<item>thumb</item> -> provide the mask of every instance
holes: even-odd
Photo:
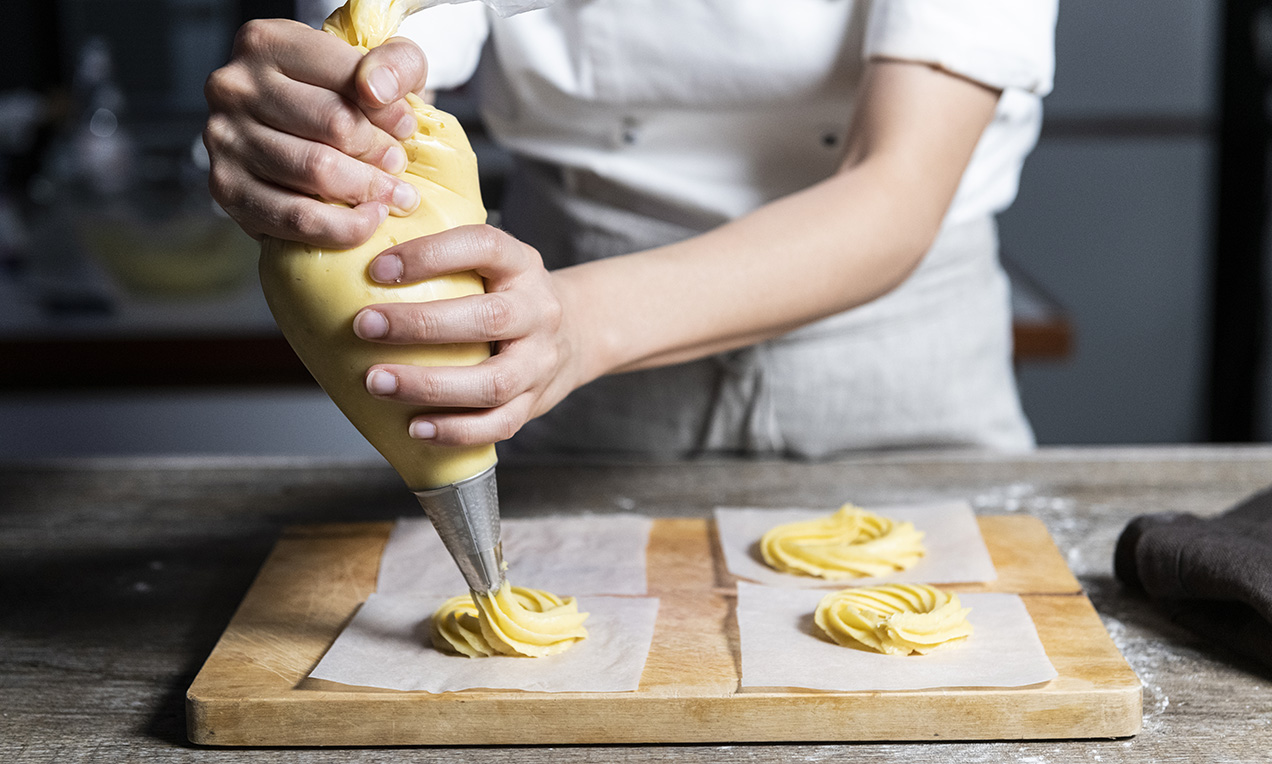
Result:
[[[425,55],[413,41],[402,37],[394,37],[368,52],[362,59],[355,74],[355,80],[359,98],[367,108],[374,110],[381,109],[394,103],[410,92],[421,93],[424,89],[428,67]]]

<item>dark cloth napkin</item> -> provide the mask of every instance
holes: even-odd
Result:
[[[1208,519],[1180,513],[1161,513],[1140,516],[1131,521],[1118,539],[1114,562],[1116,576],[1127,585],[1141,590],[1168,612],[1172,620],[1206,638],[1244,654],[1272,668],[1272,487],[1252,496],[1220,515]]]

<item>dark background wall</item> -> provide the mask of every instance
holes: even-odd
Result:
[[[1071,311],[1076,330],[1075,356],[1062,362],[1021,366],[1019,377],[1025,407],[1043,443],[1187,442],[1207,439],[1207,389],[1216,146],[1214,125],[1219,81],[1221,3],[1190,0],[1063,0],[1057,34],[1056,90],[1046,99],[1043,137],[1025,168],[1019,200],[1000,220],[1004,249]]]
[[[1018,202],[1000,220],[1004,251],[1068,310],[1076,330],[1076,349],[1068,359],[1021,364],[1018,376],[1026,409],[1043,444],[1199,442],[1211,437],[1211,373],[1219,123],[1224,3],[1192,0],[1062,0],[1057,44],[1058,70],[1056,90],[1046,101],[1046,124],[1037,150],[1027,163]],[[373,453],[321,393],[313,389],[184,389],[60,393],[0,392],[0,456],[63,454],[174,452],[178,453],[369,454]],[[233,30],[246,17],[284,13],[292,3],[227,0],[61,0],[56,3],[21,3],[15,12],[35,30],[54,30],[62,45],[55,54],[24,39],[0,54],[0,91],[19,84],[39,88],[66,79],[77,43],[91,33],[139,43],[121,47],[120,72],[129,82],[131,109],[186,141],[195,135],[202,120],[201,84],[207,72],[225,58]],[[1254,438],[1272,436],[1272,416],[1261,403],[1272,393],[1272,384],[1260,369],[1255,406],[1248,411]],[[264,309],[248,292],[233,308],[245,314]]]

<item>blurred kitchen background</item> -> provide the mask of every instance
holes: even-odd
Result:
[[[255,282],[255,244],[215,211],[205,188],[206,159],[198,139],[206,113],[201,90],[207,74],[227,58],[234,30],[248,17],[313,14],[306,0],[54,0],[6,4],[9,33],[0,52],[0,458],[108,454],[374,455],[371,449],[307,377],[275,330]],[[1272,61],[1272,2],[1175,0],[1062,0],[1058,36],[1058,73],[1039,146],[1027,164],[1018,201],[1001,220],[1002,243],[1016,284],[1018,369],[1024,403],[1042,444],[1219,442],[1272,439],[1272,378],[1266,370],[1266,140]],[[498,199],[500,155],[480,137],[480,125],[464,92],[443,101],[476,133],[487,200]]]

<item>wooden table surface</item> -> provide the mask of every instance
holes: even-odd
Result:
[[[826,463],[702,462],[677,465],[500,467],[505,516],[592,511],[639,511],[655,516],[706,516],[714,505],[833,506],[847,499],[866,504],[967,498],[980,513],[1030,513],[1043,519],[1144,687],[1144,732],[1125,740],[915,744],[556,747],[447,749],[249,750],[196,748],[185,741],[184,693],[285,524],[386,519],[418,510],[393,473],[380,465],[250,459],[109,460],[0,466],[0,762],[421,762],[462,760],[469,762],[819,761],[992,762],[1266,762],[1272,745],[1272,679],[1256,667],[1181,630],[1111,578],[1112,545],[1126,522],[1139,513],[1167,510],[1212,514],[1272,481],[1272,447],[1044,450],[1022,458],[943,453],[871,456]]]

